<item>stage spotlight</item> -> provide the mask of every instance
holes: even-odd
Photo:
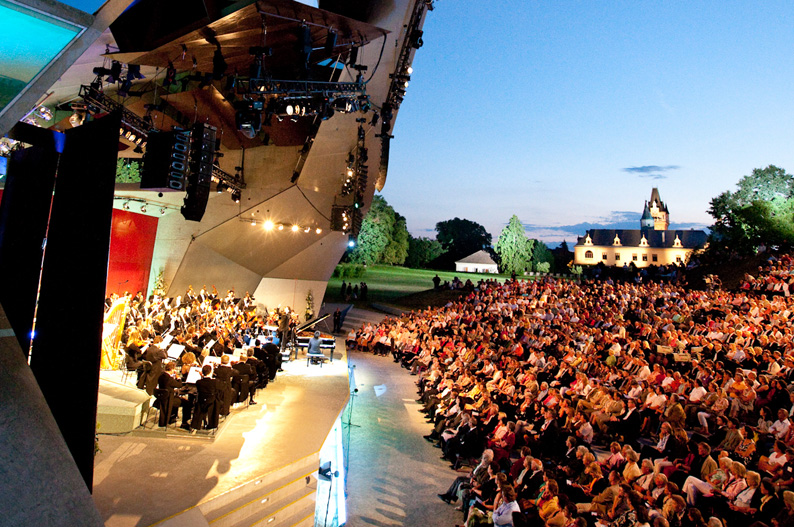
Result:
[[[177,72],[172,63],[170,61],[166,70],[166,74],[163,83],[163,87],[168,87],[176,82],[176,76]]]
[[[226,190],[227,186],[227,185],[222,182],[220,182],[217,184],[216,191],[218,193],[222,193]]]
[[[251,221],[251,225],[254,226],[256,225],[256,220],[252,219]]]
[[[125,210],[129,210],[130,208],[129,202],[124,202],[123,205],[123,209]]]
[[[318,235],[322,233],[322,229],[318,227],[317,229],[316,227],[316,234],[318,234]]]
[[[294,232],[297,232],[299,230],[299,226],[297,225],[292,225],[291,229],[293,233]]]
[[[53,115],[52,111],[48,108],[44,106],[40,106],[35,112],[40,118],[46,121],[50,121],[53,119]]]
[[[160,208],[160,213],[161,215],[165,215],[166,213],[166,209],[164,208]]]
[[[413,68],[410,66],[409,66],[406,71],[407,74],[410,75],[413,73]]]
[[[291,116],[293,115],[295,111],[293,105],[287,105],[286,107],[286,111],[287,115]]]
[[[349,248],[353,248],[356,246],[356,242],[354,237],[350,236],[348,241],[347,245]]]
[[[147,210],[146,204],[145,203],[141,205],[140,210],[143,213],[145,213]]]
[[[264,223],[264,229],[267,231],[272,231],[274,227],[274,225],[273,221],[269,220],[266,220]]]
[[[354,172],[352,168],[348,168],[346,173],[348,177],[352,177],[354,174]]]
[[[234,190],[231,194],[232,200],[236,203],[240,203],[241,199],[241,191],[239,190]]]
[[[278,230],[281,231],[284,229],[284,225],[283,224],[279,224],[278,226]]]
[[[304,230],[305,233],[311,232],[309,231],[311,230],[310,227],[306,227]]]

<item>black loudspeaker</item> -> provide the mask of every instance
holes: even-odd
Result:
[[[0,206],[0,276],[6,277],[0,290],[0,300],[22,350],[27,354],[29,347],[43,252],[56,169],[59,155],[52,147],[35,146],[14,152],[9,161],[2,202]]]
[[[164,191],[186,191],[190,163],[192,131],[177,129],[167,132],[151,132],[147,139],[147,148],[142,163],[140,188],[145,189]]]
[[[189,172],[187,179],[186,195],[181,210],[183,217],[190,221],[201,221],[207,206],[211,183],[213,163],[215,154],[216,128],[206,124],[197,124],[192,131]]]
[[[120,113],[112,113],[107,116],[66,132],[66,143],[59,162],[44,256],[35,328],[30,357],[31,367],[72,455],[88,487],[92,489],[98,388],[111,225],[120,121]]]

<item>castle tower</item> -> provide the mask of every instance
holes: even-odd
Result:
[[[669,226],[669,212],[665,204],[660,199],[658,188],[654,187],[652,191],[650,202],[646,203],[646,206],[653,220],[653,226],[654,230],[667,230]],[[641,222],[645,227],[645,215],[643,212],[643,218]]]
[[[641,225],[641,229],[654,229],[654,220],[651,214],[649,206],[648,201],[645,201],[644,207],[641,219],[640,221]]]

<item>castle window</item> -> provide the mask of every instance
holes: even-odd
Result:
[[[677,235],[674,241],[673,246],[674,247],[682,247],[682,244],[678,236]]]
[[[620,260],[620,253],[615,253],[615,260],[618,261]]]
[[[646,237],[643,235],[639,245],[642,247],[647,247],[648,245],[648,243]]]
[[[634,261],[638,261],[638,254],[633,254],[632,256],[632,260]]]
[[[602,253],[602,260],[607,260],[608,258],[608,257],[607,253]]]
[[[681,256],[676,256],[676,262],[681,264],[682,260]]]
[[[657,262],[658,261],[658,257],[657,254],[653,254],[652,256],[652,260],[653,262]]]
[[[648,260],[648,256],[647,254],[643,254],[642,256],[642,260],[643,262],[647,262]]]
[[[593,252],[589,250],[585,252],[585,258],[588,259],[592,259],[593,257]]]
[[[622,245],[619,237],[616,233],[616,235],[613,241],[613,245],[618,246]]]

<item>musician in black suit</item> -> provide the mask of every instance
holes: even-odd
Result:
[[[149,395],[153,395],[156,386],[160,375],[163,371],[163,359],[167,358],[167,353],[158,346],[162,342],[162,338],[158,335],[154,339],[152,344],[148,346],[143,355],[144,364],[138,383],[138,388],[146,390]]]
[[[237,379],[240,387],[239,392],[238,402],[244,401],[247,395],[249,398],[249,404],[253,405],[258,403],[254,400],[256,381],[256,374],[255,369],[244,360],[234,364],[233,369],[237,371],[238,375]],[[233,384],[235,380],[233,377]]]
[[[202,367],[202,378],[196,382],[196,388],[197,392],[196,401],[192,422],[192,428],[198,430],[202,428],[205,416],[207,420],[207,429],[217,428],[218,422],[217,385],[217,381],[211,377],[212,368],[209,364]]]
[[[254,356],[258,359],[264,362],[267,367],[268,377],[268,381],[274,381],[278,367],[277,362],[277,355],[280,359],[280,353],[278,347],[271,342],[260,347],[258,346],[254,348]]]
[[[229,355],[224,355],[221,359],[221,364],[216,367],[214,371],[214,375],[217,382],[218,388],[219,414],[226,417],[230,412],[230,406],[234,392],[232,388],[232,377],[235,371],[229,366],[230,360]]]
[[[250,347],[247,351],[247,364],[256,372],[256,384],[257,388],[266,388],[269,378],[268,367],[266,363],[255,356],[255,349]]]
[[[190,430],[189,424],[193,406],[192,401],[188,398],[177,395],[177,390],[183,387],[182,381],[176,378],[176,363],[170,362],[165,365],[165,370],[160,376],[158,380],[158,388],[167,391],[170,398],[171,415],[169,417],[168,423],[176,422],[179,407],[182,406],[182,420],[181,427]],[[168,399],[164,398],[157,401],[161,405],[160,410],[159,426],[165,426],[167,413]]]

